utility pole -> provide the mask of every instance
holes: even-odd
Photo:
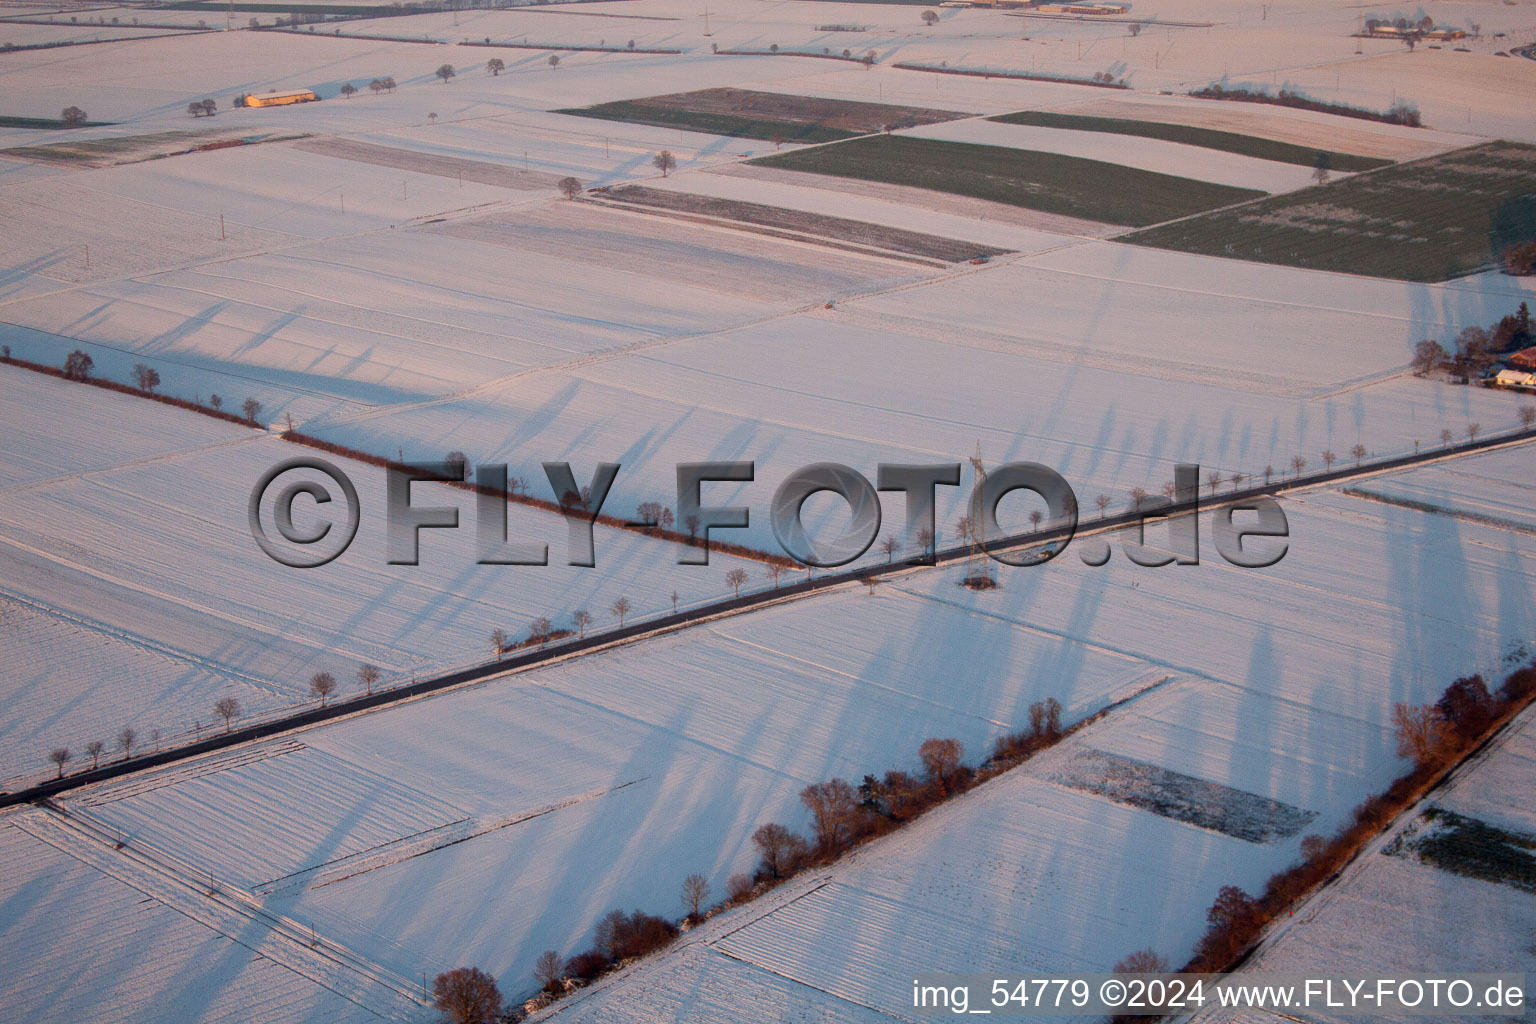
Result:
[[[972,589],[990,589],[995,585],[985,549],[985,520],[983,508],[984,500],[983,495],[987,474],[981,455],[980,445],[978,440],[975,455],[969,459],[975,475],[973,495],[970,512],[969,547],[964,585]]]
[[[226,236],[224,218],[222,212],[219,216],[220,226],[220,236],[221,240],[226,240]]]

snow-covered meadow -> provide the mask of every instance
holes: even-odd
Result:
[[[1354,153],[1410,160],[1498,135],[1536,139],[1527,108],[1536,62],[1491,54],[1536,39],[1526,8],[1484,1],[1430,6],[1436,21],[1484,27],[1466,54],[1349,37],[1362,13],[1313,0],[1230,6],[1175,0],[1128,23],[943,8],[930,28],[916,5],[721,2],[633,1],[354,20],[301,33],[233,31],[7,54],[0,58],[0,115],[51,117],[74,103],[107,125],[66,132],[0,127],[0,338],[15,356],[56,365],[78,347],[117,382],[146,362],[177,398],[262,403],[261,418],[385,457],[506,462],[547,497],[540,461],[623,463],[605,512],[674,501],[677,462],[754,459],[755,482],[708,487],[705,501],[751,507],[751,527],[721,537],[776,549],[766,510],[781,478],[812,461],[841,461],[873,478],[878,462],[1040,461],[1069,479],[1092,526],[1094,496],[1160,490],[1178,461],[1255,479],[1361,445],[1374,457],[1517,427],[1523,397],[1408,375],[1412,345],[1509,314],[1536,286],[1496,273],[1426,286],[1160,252],[1114,243],[1115,229],[956,196],[743,166],[774,143],[560,115],[558,109],[722,86],[947,109],[971,115],[914,134],[1073,154],[1274,191],[1306,185],[1311,170],[1146,139],[986,123],[985,115],[1036,109],[1184,123]],[[1114,708],[1060,747],[821,872],[706,926],[560,1011],[574,1021],[902,1018],[911,969],[1103,969],[1137,947],[1183,958],[1221,884],[1255,887],[1402,770],[1388,720],[1393,700],[1427,701],[1457,675],[1495,669],[1536,631],[1528,445],[1286,496],[1292,553],[1270,570],[1240,570],[1218,560],[1205,524],[1200,567],[1084,566],[1074,551],[979,594],[957,586],[959,569],[893,570],[869,592],[855,585],[147,772],[2,815],[0,1016],[91,1021],[419,1019],[427,974],[475,963],[522,996],[540,951],[577,952],[614,907],[678,916],[681,878],[700,871],[715,892],[755,861],[750,832],[767,819],[805,828],[799,790],[812,781],[916,768],[922,739],[955,736],[973,763],[1049,696],[1071,722]],[[213,700],[237,696],[246,722],[310,704],[309,676],[379,665],[386,685],[489,658],[491,635],[589,609],[602,629],[622,596],[636,618],[728,597],[730,568],[771,589],[763,563],[716,556],[708,568],[680,567],[672,543],[598,527],[595,570],[566,566],[564,522],[514,505],[512,535],[549,544],[549,567],[478,566],[472,498],[424,484],[417,502],[458,507],[460,529],[424,534],[420,567],[386,564],[382,470],[332,458],[358,484],[364,516],[356,544],[324,569],[287,570],[259,554],[245,520],[250,486],[278,460],[315,453],[256,429],[0,366],[0,777],[7,788],[50,775],[49,749],[69,745],[77,769],[131,726],[139,749],[218,729]],[[564,200],[555,183],[568,174],[588,188],[629,182],[901,227],[1010,249],[987,263],[930,267],[790,236]],[[1400,97],[1421,105],[1425,130],[1176,95],[1222,77],[1382,108]],[[898,70],[895,61],[1079,77],[1109,70],[1131,90]],[[1250,840],[1173,813],[1172,788],[1259,816]],[[3,153],[68,138],[139,161],[90,169]],[[239,92],[313,87],[323,102],[276,109],[229,109]],[[771,47],[878,53],[875,67],[790,56],[712,54]],[[596,53],[463,45],[502,42],[677,48],[678,54]],[[953,544],[964,490],[940,487],[939,543]],[[900,496],[886,495],[884,534],[903,534]],[[140,159],[237,137],[258,144]],[[100,29],[11,26],[38,39]],[[221,112],[193,121],[186,104],[209,97]],[[1003,525],[1022,529],[1027,506],[1009,502]],[[650,161],[663,148],[679,160],[667,178]],[[836,525],[835,505],[812,502],[812,519]]]
[[[751,830],[766,819],[806,826],[796,794],[808,781],[916,766],[915,746],[930,734],[959,737],[972,760],[1027,717],[1028,703],[1056,696],[1069,723],[1124,701],[1065,744],[831,869],[831,885],[735,912],[704,938],[729,955],[851,1001],[897,1013],[910,967],[1101,969],[1145,945],[1180,960],[1204,927],[1204,908],[1222,884],[1254,887],[1295,858],[1303,834],[1337,829],[1355,804],[1403,771],[1389,723],[1393,700],[1427,701],[1454,675],[1498,669],[1515,640],[1533,636],[1536,557],[1520,533],[1326,491],[1288,499],[1290,554],[1270,570],[1234,569],[1208,550],[1200,566],[1139,569],[1116,554],[1106,568],[1088,568],[1071,555],[1041,568],[1004,570],[1001,589],[979,594],[958,586],[958,568],[904,571],[867,593],[862,586],[484,684],[258,745],[242,755],[88,790],[66,801],[72,811],[151,850],[178,851],[201,869],[396,973],[473,960],[521,992],[542,949],[579,950],[598,917],[615,906],[673,914],[681,876],[700,870],[720,893],[727,875],[752,865]],[[1074,781],[1073,758],[1098,752],[1147,766],[1150,799],[1170,771],[1218,788],[1238,803],[1276,802],[1304,824],[1258,842],[1096,795]],[[738,971],[719,957],[676,950],[606,988],[633,1019],[651,1020],[649,973]],[[578,1019],[606,1019],[601,994],[572,1008]],[[1514,448],[1464,461],[1508,464],[1529,452]]]

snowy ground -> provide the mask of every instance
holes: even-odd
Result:
[[[80,347],[115,381],[145,361],[176,397],[262,402],[262,417],[385,456],[507,461],[544,493],[539,461],[622,462],[609,510],[673,499],[678,461],[756,459],[755,483],[710,488],[705,500],[752,507],[746,542],[773,547],[766,509],[780,478],[809,462],[910,462],[1033,459],[1064,473],[1083,502],[1161,488],[1178,460],[1255,476],[1362,444],[1376,456],[1518,425],[1519,396],[1409,377],[1411,346],[1509,314],[1536,286],[1495,273],[1428,287],[1149,251],[1102,239],[1105,230],[931,194],[739,172],[772,144],[552,114],[555,109],[725,85],[991,114],[1037,108],[1188,123],[1403,160],[1499,135],[1536,140],[1528,109],[1536,63],[1491,54],[1536,38],[1529,8],[1486,2],[1430,5],[1437,22],[1483,25],[1468,54],[1350,38],[1360,13],[1316,0],[1230,6],[1175,0],[1132,12],[1147,26],[946,9],[930,30],[912,5],[723,2],[634,1],[351,21],[312,33],[222,32],[0,56],[0,114],[52,117],[72,103],[111,125],[66,133],[148,155],[166,144],[129,139],[196,128],[268,142],[86,170],[4,156],[4,148],[59,143],[64,133],[0,128],[0,338],[17,356],[55,364]],[[1300,833],[1254,842],[1155,811],[1197,792],[1325,832],[1399,771],[1387,714],[1535,639],[1528,446],[1288,498],[1293,553],[1268,571],[1221,564],[1205,531],[1204,565],[1160,571],[1063,559],[978,596],[935,569],[726,620],[137,777],[0,817],[0,857],[21,865],[0,888],[0,1016],[102,1020],[415,1020],[421,974],[474,962],[521,995],[541,950],[577,951],[612,907],[677,915],[680,878],[702,871],[715,888],[751,864],[750,831],[770,818],[804,827],[798,792],[809,781],[915,766],[922,738],[954,735],[975,760],[1047,695],[1062,700],[1069,722],[1133,697],[1061,748],[816,877],[717,922],[563,1012],[577,1020],[869,1020],[903,1010],[910,967],[1105,967],[1143,945],[1181,959],[1219,885],[1254,886],[1296,857]],[[380,665],[385,684],[487,657],[490,633],[589,607],[602,627],[620,595],[641,615],[725,597],[731,558],[682,569],[671,544],[599,528],[595,571],[565,566],[563,522],[514,508],[513,534],[549,543],[554,566],[478,567],[465,494],[419,489],[464,511],[461,530],[426,536],[419,568],[385,564],[380,470],[348,464],[364,509],[358,543],[324,570],[285,570],[257,553],[244,520],[250,485],[276,461],[309,452],[247,427],[0,367],[0,778],[43,778],[51,746],[106,742],[130,724],[141,747],[212,727],[212,700],[237,695],[248,720],[304,704],[311,673]],[[567,174],[589,187],[629,181],[878,222],[1013,249],[987,265],[926,268],[792,240],[563,201],[553,183]],[[923,133],[1075,153],[1281,190],[1305,183],[1307,170],[1149,141],[969,121]],[[1381,108],[1404,97],[1423,109],[1428,130],[1169,95],[1225,77]],[[1084,77],[1108,69],[1132,91],[893,70],[896,61]],[[1062,783],[1111,754],[1148,790],[1097,795]],[[876,68],[797,57],[711,55],[770,46],[879,52]],[[324,102],[271,110],[229,110],[239,92],[313,87]],[[613,54],[463,46],[492,41],[678,48],[678,55]],[[958,491],[940,489],[940,542],[953,541]],[[887,495],[885,533],[902,533],[901,502]],[[186,104],[208,96],[222,112],[194,122]],[[442,40],[442,44],[345,38],[362,32]],[[650,159],[664,148],[680,163],[664,181]]]
[[[1198,568],[1135,569],[1118,554],[1105,569],[1065,561],[1002,574],[1002,589],[979,595],[956,586],[956,569],[908,572],[866,594],[860,587],[369,715],[187,767],[95,788],[67,800],[73,813],[189,863],[391,971],[404,975],[471,959],[522,992],[534,958],[546,947],[574,953],[597,918],[615,905],[673,914],[680,877],[697,869],[715,886],[752,863],[749,832],[765,819],[805,826],[795,795],[807,781],[915,765],[913,750],[926,735],[955,735],[974,759],[1046,695],[1060,699],[1069,723],[1120,699],[1134,698],[1057,750],[832,869],[832,883],[770,914],[755,905],[717,929],[719,951],[842,998],[897,1014],[911,967],[1106,968],[1129,950],[1151,945],[1178,961],[1202,930],[1204,908],[1223,883],[1253,887],[1295,857],[1302,834],[1334,830],[1357,802],[1401,772],[1388,719],[1393,700],[1426,701],[1454,675],[1496,669],[1514,642],[1532,637],[1536,562],[1522,534],[1325,492],[1289,500],[1292,552],[1271,570],[1238,570],[1208,557]],[[1224,787],[1239,804],[1285,803],[1307,822],[1256,842],[1065,785],[1074,755],[1101,751]],[[737,971],[716,955],[679,961],[673,953],[607,989],[620,1002],[590,1013],[653,1020],[646,972]],[[1502,462],[1530,454],[1522,448],[1461,461],[1489,480]],[[296,802],[304,778],[325,780],[318,792]]]
[[[1290,556],[1270,571],[1200,567],[1138,571],[1065,565],[1005,574],[1002,590],[974,595],[940,573],[906,577],[892,588],[913,598],[1003,619],[1061,642],[1061,673],[1085,652],[1136,656],[1173,677],[1031,762],[849,858],[689,934],[681,946],[564,1005],[554,1016],[578,1021],[731,1020],[734,987],[752,991],[776,977],[798,981],[824,1009],[813,1019],[863,1021],[871,1011],[911,1020],[910,979],[913,971],[1103,971],[1131,950],[1149,947],[1181,963],[1204,928],[1204,910],[1222,884],[1257,890],[1269,875],[1293,862],[1303,833],[1335,831],[1363,796],[1381,790],[1406,766],[1392,755],[1391,702],[1430,700],[1455,673],[1500,671],[1511,640],[1532,635],[1529,606],[1536,570],[1528,543],[1509,531],[1443,525],[1424,512],[1383,515],[1333,491],[1289,503],[1294,541]],[[1317,814],[1303,830],[1287,838],[1252,842],[1062,785],[1077,758],[1107,751]],[[1512,772],[1528,761],[1522,739],[1510,741],[1498,779],[1513,786],[1490,797],[1467,776],[1445,805],[1530,830]],[[1401,940],[1387,918],[1350,900],[1327,932],[1350,944],[1381,948]],[[1477,955],[1435,958],[1443,946],[1414,947],[1360,969],[1419,969],[1425,963],[1505,967],[1480,940]],[[1421,601],[1403,599],[1426,588],[1407,579],[1382,578],[1377,569],[1391,549],[1410,552],[1442,589]],[[1414,929],[1453,935],[1461,910],[1441,914],[1439,902],[1413,911]],[[1517,934],[1528,916],[1506,890],[1495,916]],[[1416,882],[1386,879],[1398,902],[1420,889]],[[1491,471],[1506,454],[1467,460],[1470,472]],[[1004,651],[983,672],[1008,673]],[[1446,893],[1482,884],[1450,879]],[[1301,971],[1312,961],[1263,964]],[[1315,963],[1338,963],[1332,946]]]
[[[1407,856],[1386,853],[1405,835],[1424,827],[1419,812],[1432,805],[1529,836],[1536,833],[1536,819],[1527,799],[1536,770],[1536,716],[1528,710],[1493,747],[1462,768],[1451,782],[1408,813],[1335,883],[1306,903],[1244,968],[1256,972],[1407,974],[1431,965],[1438,972],[1522,971],[1530,968],[1530,937],[1536,929],[1536,904],[1517,888],[1447,872]],[[1338,1010],[1314,1010],[1310,1013],[1324,1021],[1364,1020],[1364,1016]],[[1227,1020],[1217,1011],[1195,1016],[1197,1020]],[[1505,1018],[1468,1016],[1461,1019],[1492,1020]]]
[[[0,510],[5,527],[0,553],[7,696],[0,734],[0,773],[35,776],[49,748],[103,740],[111,756],[119,728],[132,725],[146,746],[157,728],[167,741],[213,723],[212,701],[227,693],[238,696],[249,714],[267,713],[308,700],[307,681],[315,671],[331,671],[351,691],[358,664],[373,663],[389,682],[483,659],[497,627],[521,640],[533,618],[547,616],[569,629],[569,614],[583,605],[604,625],[618,596],[628,597],[637,616],[670,609],[674,590],[682,607],[726,595],[732,559],[716,556],[709,567],[678,567],[676,546],[620,530],[597,528],[597,570],[568,566],[564,520],[516,505],[508,517],[513,538],[547,543],[551,564],[545,567],[477,566],[472,498],[446,488],[417,487],[415,502],[461,506],[463,528],[444,538],[424,536],[422,564],[414,570],[385,564],[382,469],[337,460],[359,488],[364,522],[352,549],[328,568],[306,571],[285,568],[258,553],[246,523],[250,489],[270,466],[308,452],[258,431],[5,367],[4,430],[25,443],[6,456]],[[26,456],[44,443],[30,432],[49,420],[42,408],[62,417],[65,465],[50,473]],[[755,586],[765,585],[760,564],[745,563]],[[537,494],[550,490],[540,475]]]

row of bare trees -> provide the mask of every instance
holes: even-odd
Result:
[[[94,359],[82,349],[75,349],[67,355],[62,366],[62,374],[65,379],[85,383],[96,381]],[[156,369],[146,363],[138,363],[133,366],[131,373],[134,388],[144,395],[153,395],[162,382],[161,376]],[[247,398],[241,406],[244,419],[253,425],[257,423],[263,405],[254,398]],[[223,399],[215,392],[209,398],[207,407],[215,412],[223,412]],[[173,401],[186,407],[201,407],[201,401],[188,403],[178,399]],[[11,359],[7,350],[6,359]]]
[[[1420,706],[1398,703],[1391,714],[1397,733],[1399,755],[1413,760],[1413,770],[1395,781],[1385,793],[1368,798],[1355,809],[1349,822],[1332,838],[1314,834],[1302,838],[1299,862],[1269,879],[1263,892],[1254,897],[1236,886],[1223,886],[1207,915],[1208,927],[1185,971],[1223,972],[1254,942],[1267,923],[1286,911],[1296,900],[1339,870],[1359,849],[1422,795],[1441,770],[1459,762],[1486,737],[1491,729],[1526,706],[1536,694],[1536,662],[1513,671],[1494,694],[1480,675],[1459,678],[1449,685],[1437,702]]]
[[[212,706],[214,716],[223,721],[225,734],[232,732],[233,722],[241,716],[244,710],[238,698],[226,695],[217,699]],[[313,674],[309,681],[309,690],[325,707],[329,698],[339,689],[339,683],[331,672],[320,671]],[[130,759],[140,738],[138,731],[126,725],[116,736],[116,750],[120,753],[122,762]],[[357,683],[369,696],[381,676],[380,670],[375,665],[365,664],[359,667],[356,674]],[[57,777],[62,779],[66,767],[75,755],[68,747],[58,747],[49,752],[49,760],[57,767]],[[91,758],[91,770],[97,768],[106,749],[106,743],[94,740],[84,745],[84,753]],[[161,733],[158,728],[151,730],[150,741],[155,752],[160,749]],[[200,721],[195,724],[195,731],[200,736],[203,728]]]

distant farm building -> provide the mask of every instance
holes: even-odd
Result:
[[[315,101],[319,99],[313,91],[305,89],[252,94],[245,97],[245,104],[249,107],[268,107]]]
[[[1507,361],[1510,367],[1531,372],[1536,372],[1536,347],[1528,347],[1514,353],[1507,357]]]
[[[1057,13],[1081,15],[1114,15],[1127,13],[1131,8],[1126,4],[1103,2],[1092,2],[1090,3],[1045,3],[1037,6],[1036,10],[1043,13]]]
[[[1505,369],[1498,372],[1494,380],[1495,384],[1501,387],[1507,387],[1528,390],[1536,390],[1536,374],[1518,370]]]

